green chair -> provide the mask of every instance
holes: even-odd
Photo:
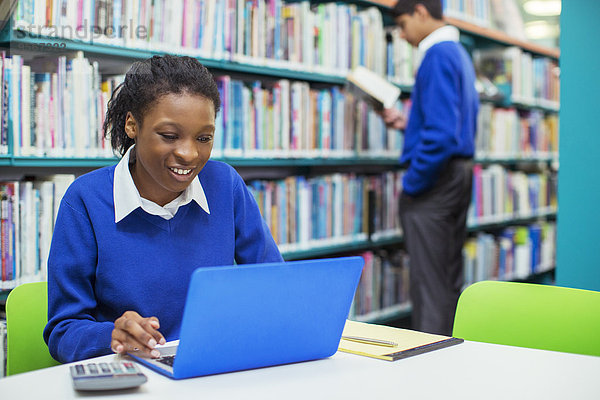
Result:
[[[459,298],[453,329],[453,336],[467,340],[565,352],[600,356],[600,292],[554,286],[500,281],[482,281],[467,287]]]
[[[7,375],[11,375],[52,366],[59,365],[50,355],[48,348],[43,339],[43,330],[47,322],[47,282],[36,282],[19,285],[9,293],[6,303],[7,335]]]

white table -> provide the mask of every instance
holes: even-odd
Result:
[[[528,399],[600,399],[600,357],[578,355],[472,342],[466,343],[393,362],[379,360],[339,352],[327,359],[177,381],[172,380],[141,366],[149,381],[138,388],[113,392],[77,392],[72,388],[68,364],[0,379],[0,396],[1,400],[40,399],[68,399],[84,397],[103,399],[242,399],[365,399]],[[118,356],[110,355],[95,360],[110,360]]]

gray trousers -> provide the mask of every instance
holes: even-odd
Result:
[[[414,330],[451,336],[456,305],[464,279],[462,251],[467,232],[466,219],[471,198],[472,182],[472,161],[465,159],[452,159],[444,169],[433,187],[423,194],[415,197],[402,194],[400,200],[400,217],[404,235],[405,246],[410,260],[410,295],[413,308],[411,325]]]

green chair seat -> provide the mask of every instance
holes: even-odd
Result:
[[[600,292],[554,286],[500,281],[482,281],[467,287],[459,297],[453,330],[453,336],[468,340],[573,353],[600,356]]]
[[[43,330],[47,322],[47,282],[37,282],[19,285],[9,293],[6,303],[7,335],[7,376],[52,366],[60,364],[50,356],[48,348],[43,339]]]

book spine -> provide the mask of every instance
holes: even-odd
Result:
[[[0,225],[1,257],[1,277],[3,282],[7,281],[8,257],[9,257],[8,244],[8,203],[7,186],[5,182],[0,185],[0,198],[1,206],[0,221]]]
[[[14,55],[12,58],[12,67],[10,73],[10,82],[9,95],[10,99],[9,114],[9,130],[11,133],[13,148],[13,155],[21,155],[22,141],[22,133],[21,114],[22,110],[21,91],[21,79],[22,59],[20,56]]]
[[[16,244],[15,231],[15,222],[14,215],[18,205],[14,204],[15,199],[14,194],[14,182],[9,182],[7,185],[7,208],[6,212],[7,216],[6,222],[7,228],[7,247],[8,255],[7,257],[6,280],[11,281],[15,279],[16,266],[15,249]]]
[[[5,52],[1,52],[2,65],[0,70],[2,74],[2,78],[0,90],[0,134],[1,154],[8,154],[9,150],[9,129],[8,125],[9,117],[9,99],[10,77],[9,78],[10,70],[8,66],[10,62],[5,56]]]

